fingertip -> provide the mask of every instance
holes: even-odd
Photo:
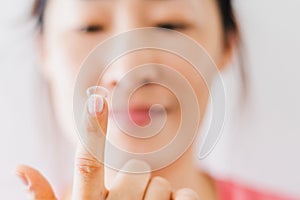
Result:
[[[183,188],[175,192],[174,197],[173,195],[173,199],[177,200],[178,198],[178,200],[185,199],[195,200],[199,200],[199,197],[197,193],[193,190],[189,188]]]
[[[95,94],[94,94],[90,96],[87,101],[87,107],[88,113],[92,116],[96,116],[102,113],[104,108],[104,103],[105,105],[104,101],[105,101],[103,96]]]
[[[132,159],[125,163],[125,164],[121,170],[121,171],[131,173],[149,173],[151,172],[151,168],[149,164],[144,161],[140,160]]]
[[[29,184],[29,182],[25,174],[17,173],[16,174],[16,175],[23,184],[24,186],[28,186]]]
[[[153,182],[153,183],[158,185],[162,187],[165,187],[170,193],[172,190],[172,188],[170,182],[165,179],[165,178],[159,176],[155,176],[157,177],[152,178],[151,182]]]
[[[145,162],[140,160],[133,159],[126,162],[126,163],[118,173],[114,180],[109,193],[108,199],[119,199],[119,191],[123,191],[123,199],[144,199],[145,191],[149,182],[151,176],[150,171],[151,170],[149,165]],[[134,188],[134,190],[131,189]]]
[[[93,86],[89,88],[88,88],[86,92],[87,92],[88,100],[88,110],[91,115],[98,115],[105,111],[106,108],[107,110],[107,104],[105,99],[108,97],[109,92],[105,87],[99,86]]]
[[[95,132],[101,128],[105,135],[106,134],[108,117],[108,104],[106,99],[102,96],[97,94],[93,94],[88,98],[86,106],[88,117],[87,115],[88,121],[88,131]]]
[[[26,186],[30,185],[30,177],[28,177],[28,174],[32,174],[34,170],[35,171],[37,171],[32,168],[32,167],[25,165],[17,165],[14,170],[14,173]]]
[[[39,175],[40,177],[40,174],[38,170],[34,169],[34,168],[27,165],[18,165],[15,169],[15,173],[18,175],[26,175],[28,177],[34,176],[35,175]]]
[[[30,194],[36,198],[40,198],[41,197],[49,199],[49,200],[56,199],[55,196],[54,192],[51,187],[49,183],[39,171],[29,166],[25,165],[18,165],[15,169],[15,173],[23,183]]]
[[[20,172],[25,172],[26,171],[30,168],[32,168],[26,165],[20,164],[21,165],[17,165],[14,170],[14,172],[17,172],[15,173]]]

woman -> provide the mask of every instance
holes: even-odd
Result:
[[[34,15],[38,18],[40,31],[39,37],[42,71],[49,84],[54,109],[57,121],[62,131],[74,138],[72,115],[72,87],[81,64],[92,49],[100,42],[113,35],[136,28],[155,27],[176,30],[190,37],[203,46],[220,70],[224,69],[232,58],[233,51],[238,47],[239,35],[230,0],[185,0],[155,1],[151,0],[89,1],[82,1],[36,0],[34,8]],[[116,178],[107,190],[104,183],[104,166],[84,147],[79,145],[76,155],[76,162],[73,189],[65,198],[83,199],[206,199],[290,199],[254,191],[235,184],[224,181],[218,181],[204,173],[195,165],[193,155],[194,153],[191,146],[178,160],[165,168],[154,172],[137,175],[118,173]],[[180,107],[175,95],[164,88],[151,84],[146,84],[133,95],[131,103],[132,120],[143,127],[149,123],[148,115],[149,105],[160,104],[168,108],[166,126],[162,129],[163,136],[145,141],[140,141],[119,132],[117,125],[113,124],[108,134],[112,141],[117,145],[129,151],[136,152],[151,151],[160,147],[171,139],[180,121]],[[179,67],[174,63],[184,63],[175,61],[163,53],[158,57],[157,53],[147,52],[152,56],[147,62],[158,60],[162,63],[175,68],[190,81],[193,88],[197,91],[199,109],[205,113],[209,95],[204,82],[192,69]],[[52,187],[36,170],[26,166],[17,167],[17,175],[24,181],[33,199],[56,199]],[[86,117],[88,121],[87,130],[96,130],[99,122],[102,129],[106,133],[109,110],[107,101],[99,95],[90,95]],[[112,89],[117,86],[121,76],[130,70],[130,66],[121,61],[106,72],[101,84],[107,88]],[[144,58],[145,53],[136,52],[129,57],[133,67],[140,62],[150,58]],[[138,161],[131,161],[124,165],[124,169],[141,168],[147,170],[148,164]],[[153,73],[142,78],[147,80],[161,75]],[[141,112],[141,103],[143,108]]]

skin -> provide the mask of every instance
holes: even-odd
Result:
[[[100,42],[115,34],[132,29],[153,26],[159,27],[163,24],[180,24],[174,29],[191,37],[205,48],[218,67],[222,70],[230,60],[234,43],[229,39],[228,46],[224,40],[224,33],[218,8],[215,0],[177,0],[163,1],[141,0],[95,1],[51,0],[46,8],[44,30],[39,39],[41,54],[42,71],[50,86],[52,99],[57,121],[63,132],[69,135],[71,140],[76,140],[73,128],[72,107],[72,93],[73,85],[81,63],[92,49]],[[140,175],[135,175],[111,171],[107,174],[109,180],[116,180],[106,184],[110,185],[109,190],[105,187],[104,166],[88,153],[85,148],[78,144],[75,169],[72,199],[125,199],[162,199],[217,199],[211,178],[201,172],[194,162],[194,153],[192,147],[185,152],[183,156],[171,165],[161,170]],[[175,96],[168,89],[155,85],[148,85],[141,88],[134,93],[130,101],[130,105],[136,105],[147,100],[150,105],[158,103],[170,108],[167,114],[167,122],[160,135],[145,141],[135,139],[124,134],[112,122],[110,132],[106,135],[112,143],[126,150],[134,152],[147,152],[162,147],[174,137],[174,133],[180,120],[180,108]],[[137,52],[119,60],[106,72],[100,84],[111,90],[117,85],[119,79],[135,65],[148,62],[154,59],[160,63],[173,67],[189,80],[193,88],[197,93],[199,108],[202,112],[205,112],[209,94],[204,81],[189,67],[183,67],[188,64],[165,53],[158,53],[149,50],[146,55],[151,55],[151,58],[143,56],[145,52]],[[18,176],[24,181],[33,199],[55,199],[55,194],[46,179],[37,171],[27,166],[19,166],[16,171]],[[97,134],[97,129],[95,124],[100,123],[103,130],[107,131],[107,121],[110,121],[107,101],[103,110],[94,115],[86,113],[86,126],[87,134]],[[123,168],[131,168],[136,167],[147,168],[147,164],[136,161],[130,161]],[[159,94],[162,98],[158,99],[152,98]],[[104,152],[104,145],[101,150]]]

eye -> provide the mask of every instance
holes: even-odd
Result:
[[[160,23],[162,24],[158,24],[156,27],[164,29],[175,30],[183,30],[187,28],[188,27],[184,24],[176,23]]]
[[[81,32],[86,33],[94,33],[98,32],[103,31],[104,27],[103,29],[103,26],[99,25],[88,25],[90,26],[85,26],[81,28],[80,29]]]

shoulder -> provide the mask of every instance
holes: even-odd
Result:
[[[223,180],[215,180],[217,190],[219,195],[219,199],[222,200],[254,200],[252,199],[259,200],[296,200],[296,198],[287,197],[285,196],[281,196],[272,192],[268,192],[256,190],[245,185],[239,184],[231,181]]]

